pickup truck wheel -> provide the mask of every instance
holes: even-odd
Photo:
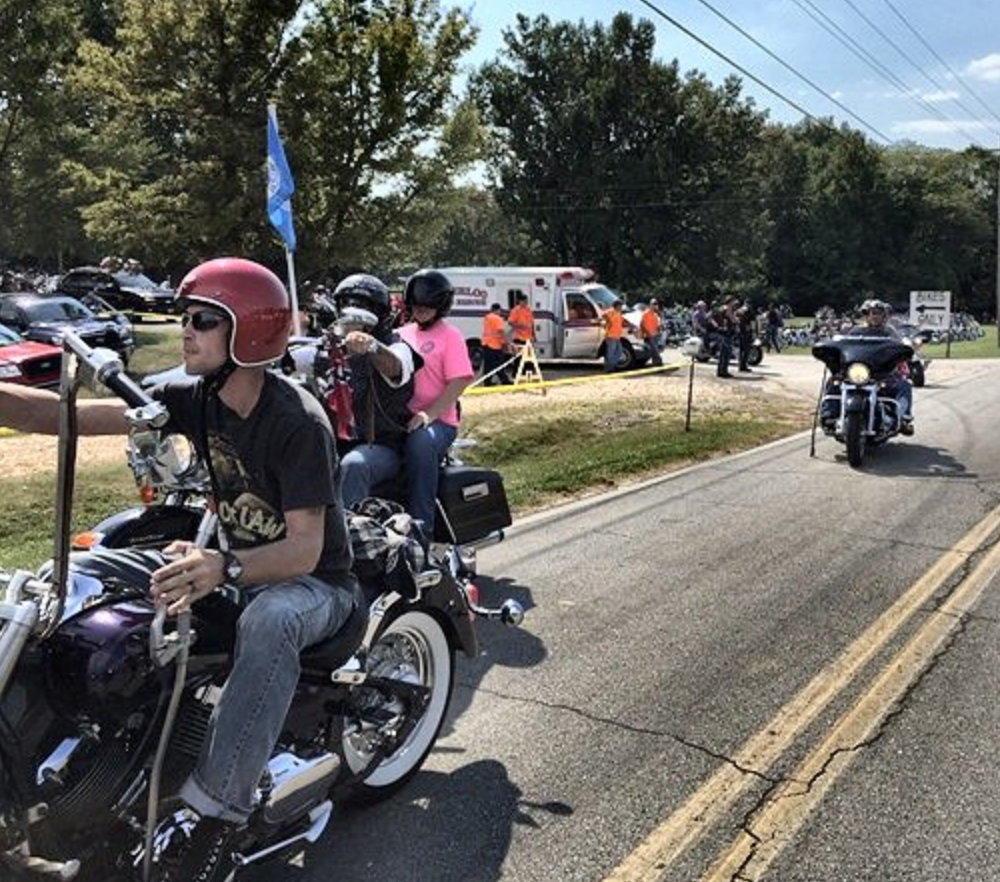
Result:
[[[467,341],[467,347],[470,360],[473,371],[477,372],[481,369],[483,362],[483,354],[481,345],[473,341]]]
[[[633,349],[630,343],[622,340],[621,353],[616,369],[620,371],[626,371],[635,368],[637,360]]]

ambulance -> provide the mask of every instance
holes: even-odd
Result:
[[[603,358],[604,334],[600,320],[602,312],[611,307],[618,295],[595,280],[595,272],[579,267],[446,267],[438,269],[451,281],[455,293],[453,306],[448,318],[465,336],[474,366],[481,363],[481,337],[483,318],[493,303],[499,303],[506,316],[520,293],[527,295],[534,319],[534,349],[539,360],[582,359]],[[649,359],[651,354],[646,343],[639,338],[635,329],[626,324],[619,369],[639,367]]]

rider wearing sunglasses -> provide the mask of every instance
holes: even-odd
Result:
[[[197,266],[182,280],[177,296],[183,310],[182,343],[187,379],[158,386],[152,394],[166,405],[170,418],[165,430],[187,434],[210,471],[222,551],[176,542],[162,551],[116,550],[116,559],[150,571],[150,591],[158,603],[174,614],[227,583],[242,594],[233,669],[213,711],[203,754],[180,792],[185,804],[160,824],[155,837],[152,878],[157,882],[226,879],[233,871],[231,857],[298,681],[300,650],[331,636],[350,615],[357,593],[344,514],[341,504],[333,433],[323,408],[312,395],[267,367],[285,353],[291,326],[290,299],[281,281],[265,267],[238,258],[221,258]],[[52,392],[0,383],[0,424],[24,431],[58,433],[59,396]],[[111,398],[78,401],[78,430],[87,436],[126,433],[125,404]],[[75,555],[70,567],[80,575],[99,574],[101,553]]]

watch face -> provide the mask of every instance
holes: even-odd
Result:
[[[242,575],[243,571],[243,567],[239,560],[234,555],[230,554],[226,563],[226,572],[227,578],[234,581],[239,579]]]

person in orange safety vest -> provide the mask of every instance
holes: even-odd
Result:
[[[500,304],[495,302],[484,316],[481,337],[483,360],[483,375],[489,378],[484,381],[484,385],[509,385],[511,381],[504,370],[496,371],[505,363],[505,355],[511,348],[508,338]]]
[[[658,302],[654,297],[643,312],[641,317],[639,330],[640,336],[648,345],[651,355],[651,363],[656,366],[662,365],[660,336],[661,324]]]
[[[624,316],[622,312],[623,302],[619,299],[615,299],[612,306],[604,311],[602,315],[602,322],[605,332],[605,343],[604,366],[605,373],[616,370],[621,359],[622,351],[622,338],[624,334]]]

